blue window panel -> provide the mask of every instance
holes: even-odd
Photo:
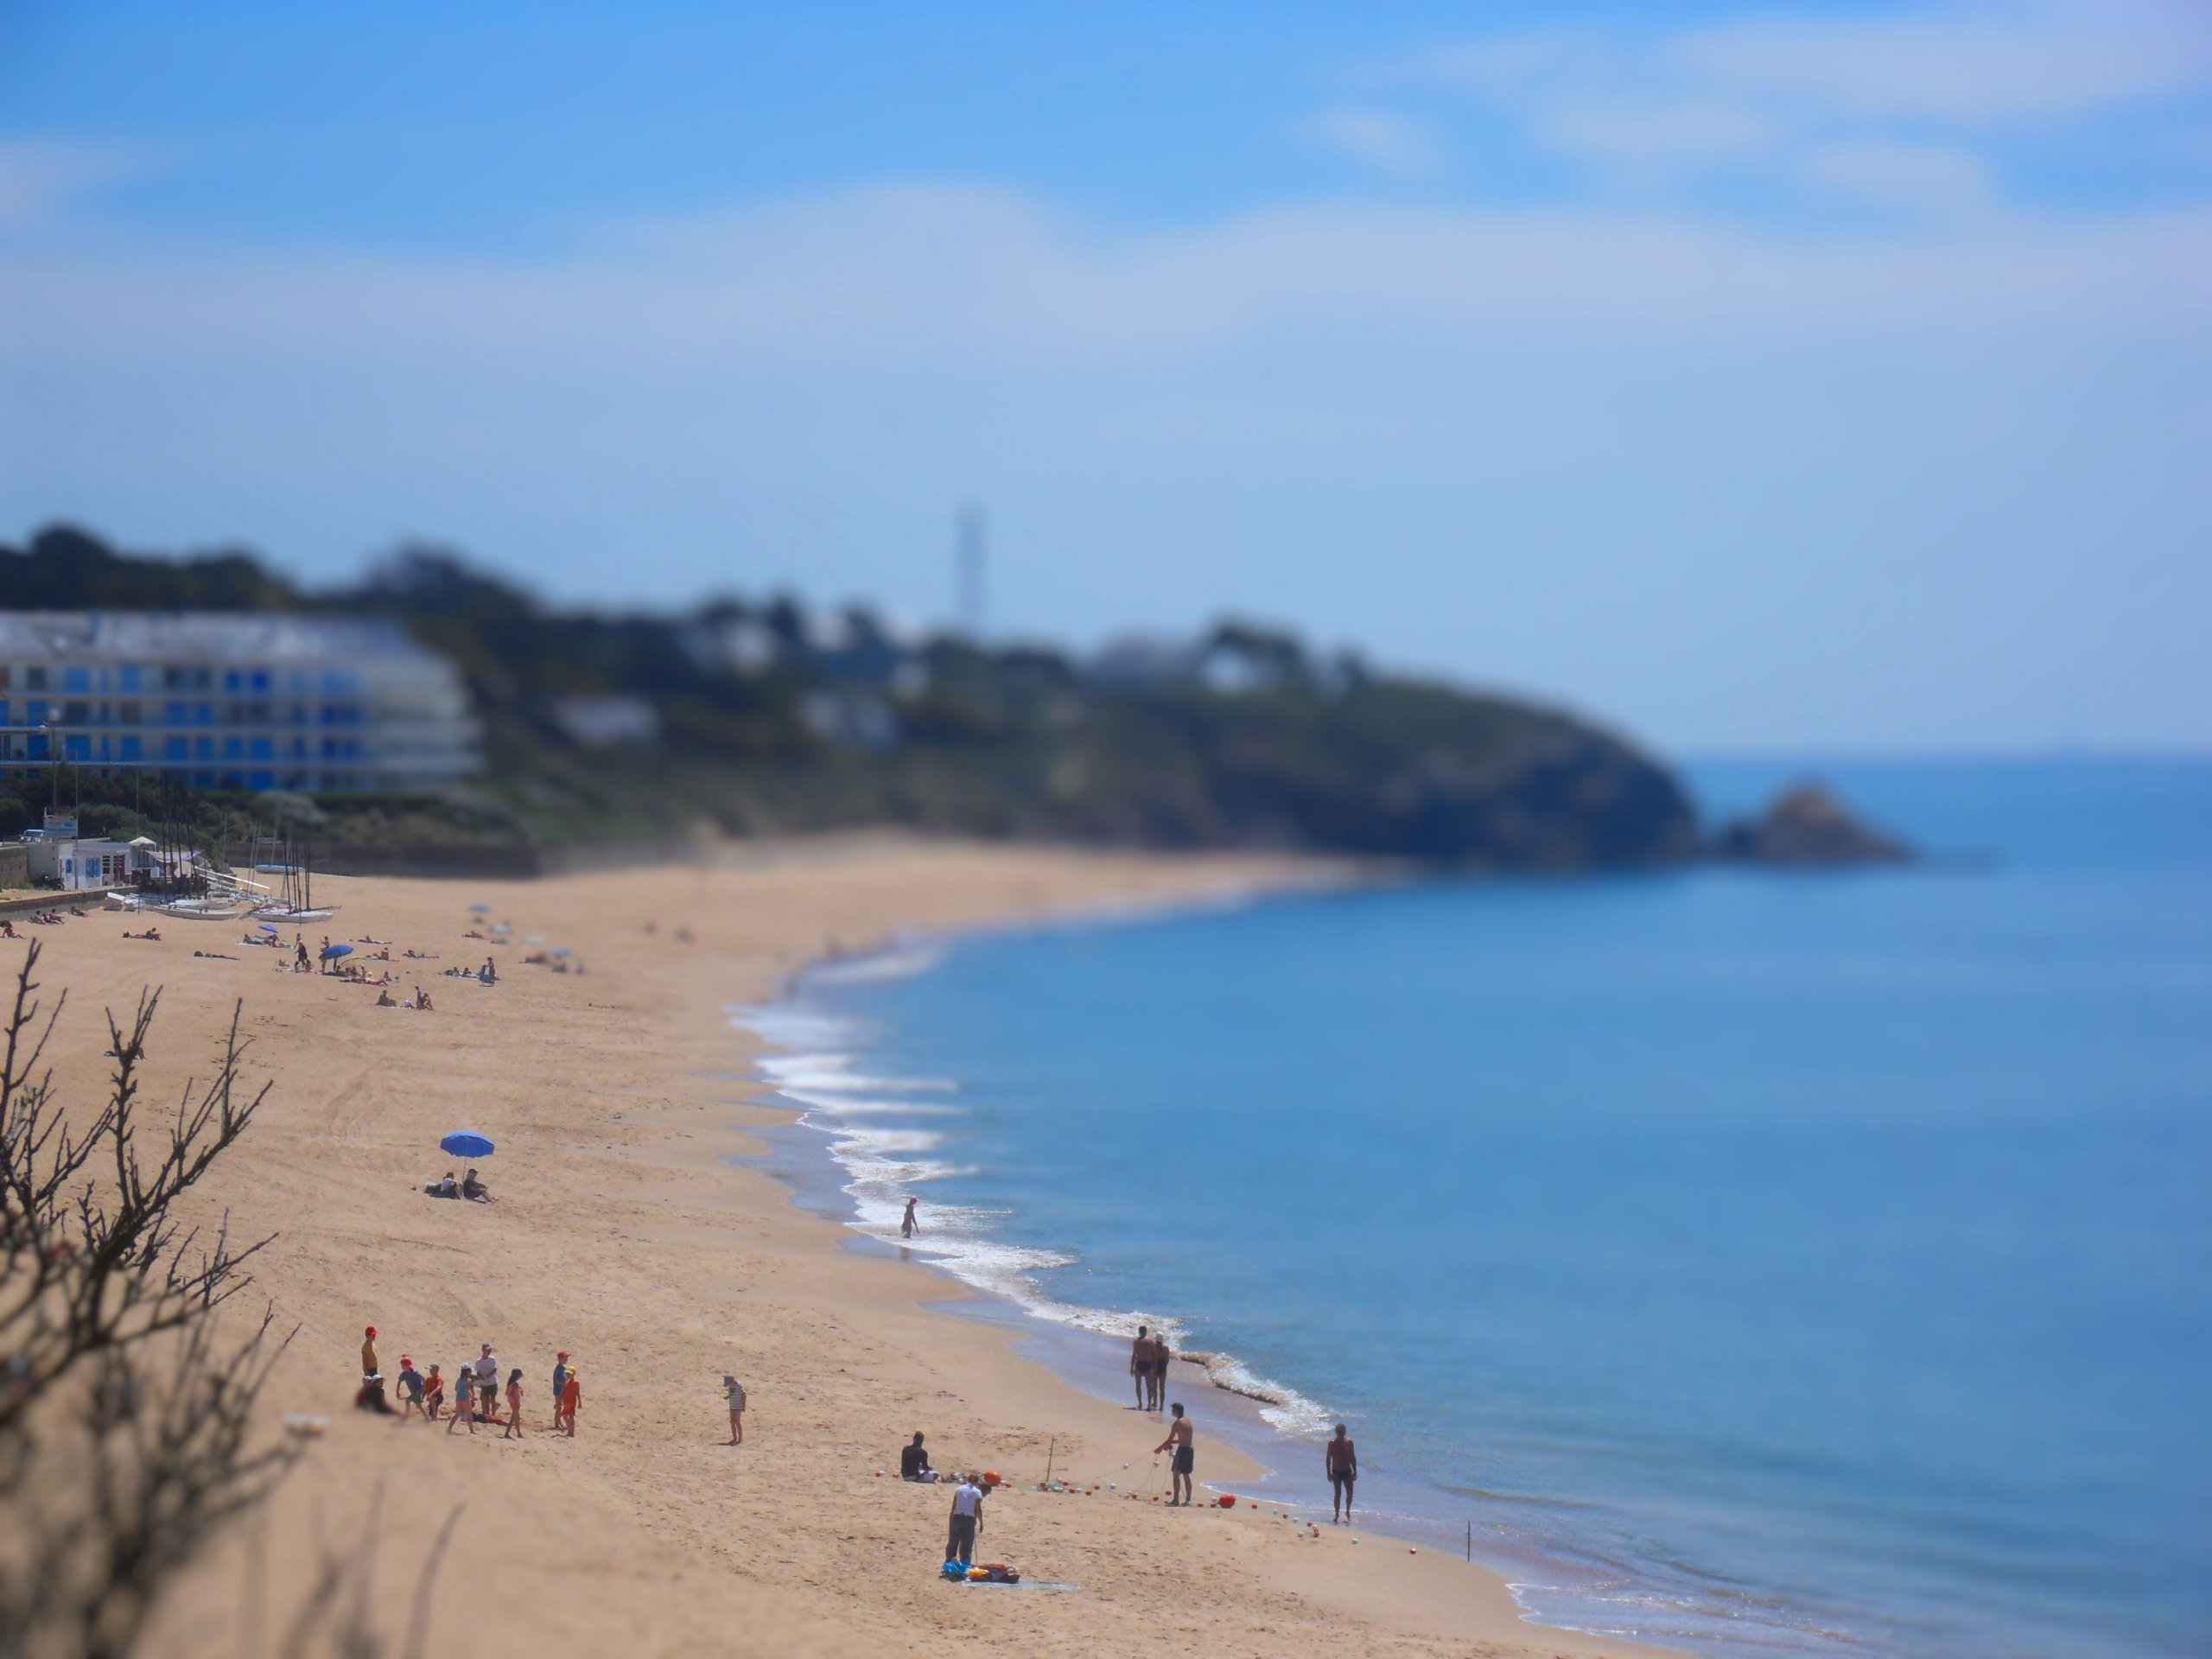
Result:
[[[0,699],[0,727],[13,723],[10,715],[10,704],[7,699]]]
[[[188,758],[190,743],[187,737],[173,735],[164,739],[164,759],[170,760],[182,760]]]
[[[88,760],[91,757],[91,741],[89,736],[82,734],[68,734],[64,737],[66,759],[71,761]]]
[[[99,734],[99,757],[104,761],[111,760],[113,756],[111,740],[108,734]]]
[[[290,741],[289,753],[292,757],[297,759],[306,758],[309,753],[309,747],[306,738],[296,737]]]
[[[264,791],[275,787],[275,774],[268,770],[257,770],[249,774],[248,787],[257,791]]]
[[[181,702],[168,702],[164,706],[164,720],[166,724],[180,726],[188,722],[188,705]]]
[[[204,726],[213,724],[214,717],[213,704],[200,703],[194,706],[194,723]]]
[[[34,759],[46,759],[50,753],[49,739],[43,733],[30,735],[29,746],[29,756]]]
[[[194,772],[192,775],[192,780],[195,786],[205,788],[213,786],[215,781],[215,773],[211,770],[200,769]]]
[[[225,737],[223,744],[223,755],[226,760],[240,759],[244,752],[242,740],[235,735]]]
[[[65,667],[63,671],[63,690],[67,692],[83,693],[92,690],[92,673],[86,667]]]
[[[121,758],[126,761],[137,761],[143,758],[141,738],[136,734],[126,734],[121,739],[120,748]]]
[[[119,669],[119,686],[121,690],[126,693],[135,693],[141,690],[141,669],[137,664],[125,664]]]
[[[265,693],[270,688],[271,676],[265,671],[253,671],[250,677],[250,689],[256,693]]]
[[[268,760],[273,758],[273,745],[268,737],[256,737],[250,741],[249,757],[255,760]]]
[[[214,759],[214,743],[213,738],[203,736],[194,740],[194,756],[200,760]]]
[[[235,691],[240,689],[243,677],[238,670],[226,671],[224,678],[224,688],[227,690]]]
[[[46,701],[34,699],[28,703],[26,723],[35,725],[46,723],[48,718],[48,705]]]

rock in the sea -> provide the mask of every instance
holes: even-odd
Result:
[[[1831,792],[1815,785],[1802,785],[1783,793],[1760,817],[1736,821],[1722,829],[1714,843],[1714,855],[1725,860],[1798,868],[1825,868],[1910,861],[1916,855],[1910,846],[1860,821]]]

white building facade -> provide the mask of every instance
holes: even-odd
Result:
[[[59,759],[101,774],[142,769],[173,774],[199,787],[332,792],[437,787],[476,770],[478,731],[461,677],[452,664],[389,622],[287,613],[0,612],[0,772],[38,772]]]

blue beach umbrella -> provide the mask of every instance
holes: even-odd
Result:
[[[324,947],[320,953],[321,958],[324,960],[334,959],[352,953],[353,947],[347,944],[335,944]]]
[[[264,922],[258,925],[261,930],[274,934],[281,933],[281,929],[276,925]]]
[[[480,1134],[464,1131],[449,1134],[439,1142],[442,1151],[458,1158],[471,1159],[488,1157],[494,1153],[494,1142]]]

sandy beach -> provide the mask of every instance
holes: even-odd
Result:
[[[181,1656],[271,1651],[321,1550],[349,1548],[376,1517],[375,1624],[397,1637],[435,1535],[458,1506],[457,1538],[434,1580],[429,1653],[880,1654],[930,1643],[1004,1654],[1607,1655],[1656,1650],[1528,1625],[1497,1575],[1363,1531],[1306,1535],[1265,1509],[1175,1510],[1106,1487],[1141,1480],[1162,1429],[1154,1419],[1077,1389],[1016,1351],[1007,1333],[924,1306],[958,1294],[926,1267],[842,1249],[846,1230],[794,1207],[784,1186],[731,1159],[788,1113],[754,1102],[756,1039],[730,1025],[730,1004],[764,998],[804,963],[897,935],[1325,880],[1320,868],[1249,858],[1167,858],[857,840],[733,854],[715,865],[505,884],[318,880],[337,916],[308,938],[391,940],[396,995],[429,987],[435,1012],[378,1007],[373,988],[278,970],[277,952],[240,946],[237,925],[165,922],[159,943],[123,939],[137,918],[105,912],[41,929],[45,985],[70,993],[54,1052],[66,1090],[89,1105],[104,1077],[102,1011],[162,988],[149,1070],[157,1101],[208,1072],[233,1003],[243,1001],[251,1076],[274,1084],[264,1115],[194,1202],[245,1236],[276,1235],[231,1319],[242,1326],[266,1299],[296,1335],[264,1401],[271,1433],[288,1411],[331,1418],[267,1513],[225,1535],[160,1617],[146,1651]],[[452,1371],[485,1341],[525,1374],[524,1439],[393,1423],[349,1409],[364,1325],[375,1325],[387,1376],[404,1354]],[[925,1430],[938,1465],[999,1471],[978,1554],[1074,1591],[954,1587],[938,1580],[948,1494],[887,1477],[913,1430]],[[493,1137],[493,1205],[435,1202],[421,1187],[454,1166],[436,1141],[461,1127]],[[1177,1382],[1198,1421],[1201,1485],[1232,1489],[1253,1467],[1206,1437],[1207,1389],[1195,1371]],[[583,1377],[577,1438],[550,1435],[548,1372],[565,1348]],[[745,1445],[730,1447],[718,1384],[727,1369],[750,1389]],[[513,925],[510,944],[466,939],[473,902]],[[1096,1497],[1038,1491],[1052,1442],[1058,1473],[1101,1486]],[[568,948],[581,973],[523,964],[532,938]],[[496,986],[438,976],[490,954],[500,963]]]

